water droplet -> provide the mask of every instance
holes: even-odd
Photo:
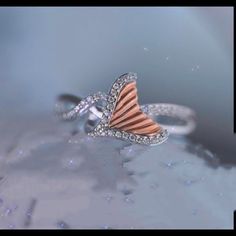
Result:
[[[16,211],[18,209],[18,205],[14,205],[12,208],[12,211]]]
[[[132,161],[132,159],[130,158],[124,158],[122,161],[123,164],[127,163]]]
[[[15,228],[15,225],[14,224],[10,224],[9,223],[8,228],[11,229]]]
[[[108,194],[108,195],[105,196],[106,201],[109,203],[113,200],[114,197]]]
[[[136,175],[135,174],[135,172],[131,170],[129,170],[128,172],[127,170],[127,175],[130,176]]]
[[[69,229],[70,228],[68,224],[66,222],[62,221],[58,221],[57,223],[57,227],[61,229]]]
[[[146,47],[145,47],[142,49],[146,52],[148,52],[150,50]]]
[[[125,195],[129,195],[133,193],[133,190],[131,189],[125,188],[120,191]]]
[[[191,69],[191,71],[195,71],[200,69],[200,67],[197,63],[197,65],[194,65]]]
[[[5,216],[7,216],[11,215],[12,211],[12,209],[8,207],[7,207],[4,212]]]
[[[32,221],[32,217],[34,210],[36,206],[37,200],[34,198],[32,198],[30,202],[29,207],[26,212],[26,216],[24,222],[24,227],[28,227],[30,226]]]
[[[171,169],[178,164],[180,163],[176,161],[177,162],[171,161],[168,162],[161,162],[161,165],[167,168]]]
[[[135,145],[131,145],[129,146],[124,148],[120,150],[120,155],[122,155],[126,157],[133,157],[137,155],[137,151],[135,147]]]
[[[112,229],[110,226],[106,225],[101,228],[103,229]]]
[[[184,185],[186,186],[190,186],[198,181],[196,180],[184,180]]]
[[[215,157],[213,153],[209,150],[205,150],[206,155],[211,158],[214,158]]]
[[[128,197],[126,197],[125,196],[124,201],[129,204],[133,204],[134,202],[134,200]]]
[[[184,160],[183,159],[183,164],[192,164],[190,161]]]
[[[78,169],[79,165],[80,167],[81,159],[78,158],[80,157],[76,157],[74,158],[66,159],[62,160],[62,165],[66,168],[73,170]]]
[[[68,143],[73,144],[78,144],[78,140],[74,139],[70,139],[69,138]]]
[[[22,157],[24,155],[24,151],[21,149],[17,151],[17,154],[16,152],[17,157]]]

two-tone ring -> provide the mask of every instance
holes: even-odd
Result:
[[[137,77],[136,73],[126,73],[116,79],[108,93],[99,92],[88,96],[82,99],[82,98],[71,95],[60,95],[56,103],[55,110],[57,115],[63,120],[73,120],[81,117],[87,114],[87,119],[85,123],[85,131],[91,136],[95,137],[102,136],[106,136],[124,140],[133,143],[149,145],[156,145],[162,143],[167,139],[169,134],[186,135],[190,133],[194,130],[196,125],[195,118],[195,112],[188,107],[174,104],[162,103],[139,105],[136,84]],[[172,124],[161,124],[161,122],[156,123],[159,117],[165,117],[165,120],[172,119]]]

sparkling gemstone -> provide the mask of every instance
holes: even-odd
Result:
[[[124,139],[128,139],[129,135],[129,134],[124,132],[122,135],[122,136]]]
[[[164,138],[165,136],[164,132],[161,132],[159,136],[160,139]]]
[[[93,101],[94,100],[96,101],[100,99],[100,95],[99,94],[95,94],[93,97]]]
[[[103,116],[102,121],[101,119],[101,123],[106,124],[108,120],[106,116]]]
[[[123,82],[123,78],[118,78],[116,82],[118,83],[122,83]]]
[[[114,89],[118,89],[119,88],[119,84],[118,83],[114,83],[113,87]]]
[[[97,125],[96,129],[98,130],[101,129],[102,126],[100,125],[101,124]]]
[[[148,137],[144,137],[143,140],[143,141],[145,144],[149,143],[149,141]]]
[[[108,130],[107,133],[110,137],[111,136],[113,135],[113,132],[110,130]]]
[[[133,73],[129,74],[129,79],[133,80],[136,79],[137,79],[137,74],[136,73]]]
[[[109,102],[111,103],[115,101],[115,98],[113,96],[109,96],[108,101]]]
[[[121,138],[122,135],[120,131],[117,131],[115,134],[117,138]]]
[[[139,136],[136,137],[136,142],[140,143],[142,140],[143,139]]]
[[[128,82],[129,81],[129,77],[127,76],[124,77],[124,82]]]
[[[112,89],[111,92],[112,95],[116,95],[117,93],[118,92],[114,89]]]
[[[108,110],[112,110],[113,109],[113,105],[112,104],[108,104],[107,107]]]
[[[111,113],[107,110],[104,110],[104,114],[107,118],[110,114]]]
[[[101,135],[102,132],[104,132],[104,130],[102,126],[98,129],[98,131]]]
[[[129,140],[131,141],[135,141],[135,135],[131,134],[129,136]]]
[[[139,143],[143,143],[143,137],[142,136],[138,136],[136,139],[137,142]]]
[[[87,100],[90,104],[93,100],[93,97],[92,96],[88,96],[87,99]]]
[[[81,101],[80,104],[82,106],[83,106],[87,103],[85,101]]]
[[[150,139],[150,143],[155,143],[156,137],[157,136],[153,136],[148,139]]]

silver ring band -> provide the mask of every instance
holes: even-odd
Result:
[[[106,100],[107,94],[99,92],[93,95],[90,95],[83,99],[72,95],[60,95],[56,104],[55,111],[56,113],[62,120],[67,121],[73,120],[83,115],[88,112],[90,113],[87,123],[92,123],[91,121],[95,122],[102,118],[103,113],[102,111],[102,107],[96,103],[100,100]],[[170,134],[182,135],[186,135],[191,133],[195,129],[196,125],[195,118],[195,112],[191,109],[185,106],[175,104],[163,103],[155,103],[142,105],[141,106],[142,111],[154,119],[158,119],[159,116],[163,116],[173,118],[177,118],[185,124],[179,125],[174,123],[170,125],[163,124],[159,121],[163,128],[167,129]],[[69,109],[65,110],[65,104],[70,102],[73,107]],[[92,128],[93,126],[89,127]]]
[[[86,114],[88,115],[87,121],[85,127],[85,131],[90,135],[94,137],[99,136],[108,136],[130,141],[130,142],[151,145],[156,145],[162,143],[167,139],[169,134],[185,135],[188,134],[194,130],[196,125],[194,111],[187,107],[174,104],[160,103],[141,105],[138,104],[138,99],[136,83],[137,77],[136,73],[127,73],[117,78],[108,93],[99,92],[88,96],[83,99],[70,95],[63,95],[59,96],[55,109],[57,115],[63,120],[73,120]],[[159,119],[165,117],[164,123]]]
[[[174,123],[170,125],[167,125],[163,124],[159,121],[163,128],[167,129],[170,134],[182,135],[186,135],[189,134],[194,131],[194,130],[196,126],[195,115],[196,117],[195,112],[191,109],[185,106],[175,104],[163,103],[158,103],[154,104],[150,104],[142,105],[141,108],[146,114],[154,118],[155,120],[155,117],[163,116],[172,118],[176,118],[184,124],[180,125]]]

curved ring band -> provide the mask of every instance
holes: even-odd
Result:
[[[137,99],[137,91],[134,82],[137,76],[132,73],[121,75],[114,83],[109,93],[105,93],[99,92],[88,96],[83,99],[72,95],[66,95],[66,94],[59,96],[55,110],[57,115],[63,120],[73,120],[87,113],[89,115],[87,120],[85,129],[89,127],[88,134],[94,136],[111,136],[132,142],[151,145],[159,144],[165,141],[169,134],[186,135],[190,133],[194,130],[196,125],[195,120],[195,114],[193,110],[187,107],[175,104],[161,103],[147,104],[139,106]],[[163,116],[169,119],[178,119],[171,124],[162,124],[159,120],[157,124],[154,121]]]
[[[141,107],[149,116],[154,117],[165,116],[168,118],[177,118],[180,122],[185,124],[182,125],[174,124],[178,122],[173,122],[173,124],[167,125],[162,124],[163,128],[167,129],[170,134],[183,135],[187,135],[194,131],[194,130],[196,126],[195,115],[196,117],[195,112],[191,109],[185,106],[175,104],[165,103],[158,103],[154,104],[150,104],[142,105]]]

